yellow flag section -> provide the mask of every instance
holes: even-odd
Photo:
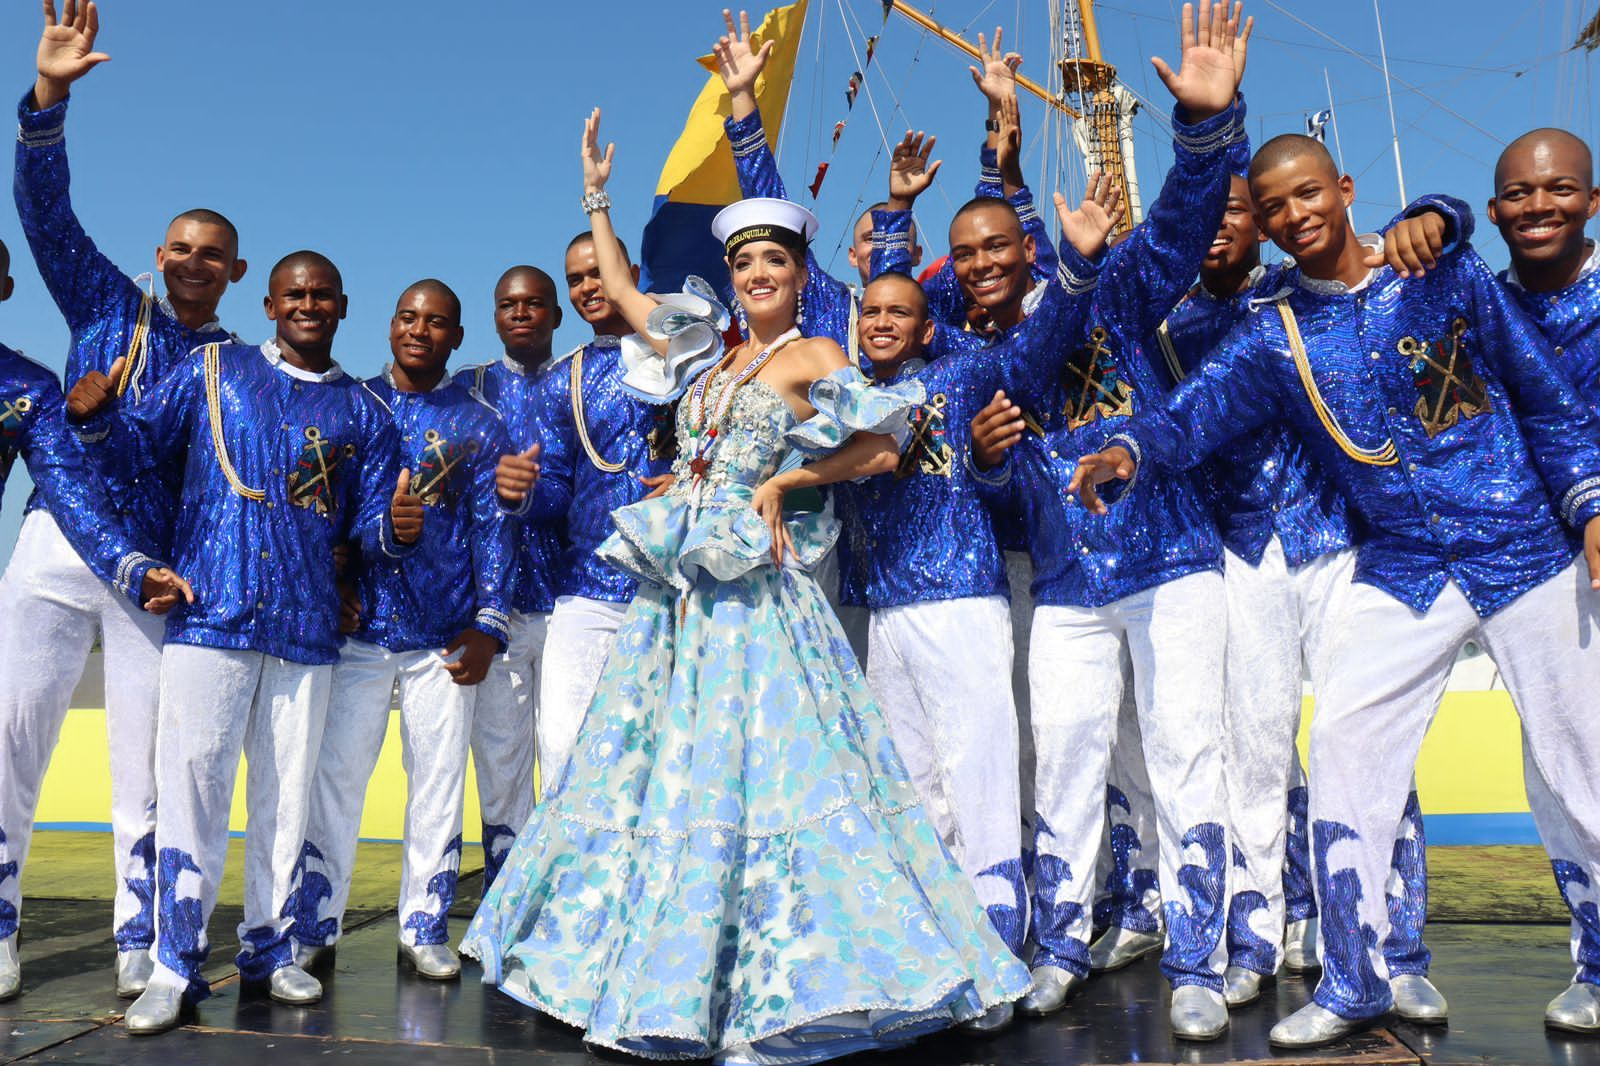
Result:
[[[1424,743],[1417,773],[1428,844],[1537,844],[1523,789],[1520,732],[1512,703],[1485,656],[1467,656],[1458,663],[1442,707]],[[94,708],[70,711],[42,790],[37,828],[109,830],[110,803],[109,766],[104,712]],[[380,761],[368,788],[360,835],[369,841],[402,839],[406,781],[401,763],[398,712],[393,714]],[[465,842],[476,845],[480,825],[474,775],[468,772],[465,822]],[[236,832],[245,829],[245,784],[241,762],[229,826]],[[1305,702],[1305,724],[1314,710],[1309,696]],[[1303,724],[1300,739],[1303,754],[1307,734]]]
[[[684,277],[695,273],[720,288],[726,277],[721,245],[711,236],[710,222],[719,209],[741,198],[735,167],[723,124],[730,113],[730,100],[712,55],[700,57],[699,63],[710,72],[660,173],[652,215],[641,242],[642,289],[661,293],[681,290]],[[769,39],[777,43],[756,86],[757,101],[770,145],[774,145],[781,130],[794,73],[807,9],[805,0],[771,10],[752,36],[752,46],[758,50]]]

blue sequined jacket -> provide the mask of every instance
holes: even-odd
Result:
[[[968,348],[931,363],[909,363],[888,385],[915,378],[923,384],[929,401],[913,416],[910,441],[895,472],[838,486],[838,506],[850,545],[849,558],[858,569],[853,580],[865,590],[871,608],[1008,593],[1004,562],[991,517],[979,495],[968,462],[971,418],[1011,379],[1051,372],[1054,348],[1048,340],[1058,333],[1080,331],[1088,303],[1087,296],[1070,297],[1057,285],[1045,285],[1037,308],[993,346]]]
[[[1229,440],[1275,422],[1287,424],[1348,500],[1357,521],[1357,579],[1382,589],[1418,611],[1427,611],[1447,582],[1455,581],[1479,615],[1486,617],[1571,564],[1577,547],[1571,533],[1600,513],[1600,421],[1571,388],[1553,361],[1550,346],[1470,246],[1461,246],[1420,279],[1403,280],[1387,267],[1377,268],[1357,290],[1287,271],[1283,296],[1254,312],[1161,406],[1150,406],[1113,436],[1141,461],[1134,487],[1147,475],[1188,469]]]
[[[123,403],[85,423],[80,432],[109,474],[140,467],[160,468],[182,487],[173,539],[174,567],[195,587],[196,603],[177,606],[169,617],[166,641],[229,649],[252,650],[309,665],[337,661],[339,604],[334,571],[334,546],[353,541],[365,558],[398,557],[408,550],[395,542],[389,511],[399,472],[396,425],[370,392],[336,365],[320,375],[287,364],[271,340],[260,347],[222,345],[175,368],[139,402]]]
[[[544,408],[549,414],[549,435],[542,448],[540,481],[522,509],[529,520],[549,522],[565,516],[567,541],[554,574],[554,594],[621,603],[632,600],[637,583],[598,557],[595,551],[612,532],[611,511],[642,499],[649,491],[639,479],[671,471],[672,408],[649,405],[630,397],[620,386],[622,371],[618,341],[613,337],[599,337],[552,364],[538,379]]]
[[[498,504],[494,467],[512,447],[501,417],[474,390],[446,378],[429,393],[396,390],[388,371],[363,383],[363,387],[390,414],[399,433],[399,464],[411,472],[411,490],[426,507],[422,537],[405,559],[358,552],[353,572],[363,611],[356,638],[398,652],[443,647],[468,626],[508,643],[519,520],[507,515]]]
[[[519,453],[538,443],[543,449],[550,437],[550,390],[540,380],[552,371],[547,367],[531,370],[505,356],[498,360],[463,369],[455,375],[455,380],[476,390],[501,415],[513,450]],[[514,610],[526,613],[548,613],[554,605],[553,572],[562,552],[562,517],[523,521],[519,524]]]
[[[1135,485],[1107,520],[1086,515],[1065,492],[1080,456],[1099,450],[1109,432],[1148,405],[1159,402],[1166,388],[1143,344],[1189,286],[1220,224],[1230,182],[1229,147],[1241,133],[1238,106],[1192,125],[1173,115],[1174,162],[1146,219],[1107,254],[1085,330],[1058,338],[1058,374],[1018,383],[1010,396],[1032,415],[1034,427],[999,468],[983,476],[997,508],[1014,508],[1025,526],[1034,566],[1033,598],[1037,604],[1096,607],[1193,573],[1222,569],[1222,543],[1207,505],[1186,472],[1150,478]]]
[[[1596,242],[1578,280],[1557,292],[1531,293],[1518,283],[1512,270],[1501,274],[1519,306],[1532,318],[1551,345],[1556,366],[1591,409],[1600,412],[1600,242]]]
[[[74,211],[69,194],[70,177],[64,134],[67,100],[36,112],[30,90],[18,107],[19,128],[15,159],[14,193],[21,226],[43,280],[71,332],[65,377],[69,388],[91,370],[106,374],[117,357],[130,356],[125,394],[137,402],[175,366],[183,364],[196,345],[234,340],[216,321],[195,331],[180,323],[165,299],[152,299],[102,253],[85,232]],[[118,516],[138,539],[166,555],[177,508],[177,485],[163,482],[158,471],[136,468],[111,476],[105,487]],[[145,338],[142,350],[133,343],[138,334]],[[28,506],[39,506],[37,495]]]
[[[147,570],[164,565],[139,549],[113,513],[96,470],[92,469],[79,443],[65,422],[65,402],[53,371],[0,344],[0,497],[17,456],[24,458],[38,495],[72,547],[95,574],[137,604],[142,604],[141,584]]]

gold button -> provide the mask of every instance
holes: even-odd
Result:
[[[270,554],[267,550],[260,551],[260,557],[262,560],[266,560],[270,558]]]

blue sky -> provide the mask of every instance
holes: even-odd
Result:
[[[190,206],[214,206],[237,221],[251,272],[223,301],[222,321],[249,341],[270,334],[259,307],[268,265],[301,245],[327,251],[343,268],[352,305],[335,353],[351,372],[373,374],[387,361],[386,324],[396,294],[413,279],[438,275],[462,293],[468,330],[461,363],[493,357],[491,286],[506,265],[529,261],[557,274],[566,240],[584,227],[577,148],[586,109],[605,108],[605,134],[619,144],[613,191],[617,224],[636,248],[661,165],[705,76],[694,62],[721,29],[718,6],[669,0],[553,4],[491,0],[471,5],[405,0],[370,3],[105,0],[99,46],[114,57],[79,84],[68,120],[74,200],[91,237],[129,273],[150,269],[167,218]],[[789,184],[824,220],[816,251],[838,273],[849,274],[840,244],[859,207],[881,197],[889,136],[914,125],[940,135],[941,193],[926,196],[922,220],[932,246],[969,186],[984,111],[959,55],[871,0],[813,0],[779,161]],[[1595,143],[1595,57],[1566,51],[1595,0],[1530,0],[1513,6],[1478,0],[1382,0],[1408,195],[1437,191],[1460,195],[1482,210],[1498,145],[1533,125],[1565,125]],[[1346,167],[1357,179],[1357,222],[1375,228],[1399,207],[1373,8],[1367,0],[1255,0],[1256,31],[1245,85],[1252,137],[1302,128],[1305,113],[1327,107],[1326,68]],[[1132,90],[1165,109],[1166,93],[1147,62],[1152,53],[1177,62],[1172,1],[1119,0],[1096,6],[1103,48]],[[0,308],[0,340],[59,369],[68,335],[34,268],[12,211],[0,212],[0,236],[12,250],[16,296]],[[1045,79],[1049,36],[1044,0],[941,0],[923,7],[970,38],[1000,22],[1025,56],[1024,74]],[[9,70],[13,101],[32,85],[39,7],[14,0],[0,7],[0,86]],[[1137,161],[1148,198],[1171,158],[1157,121],[1138,116]],[[843,91],[868,33],[881,35],[865,89],[847,115]],[[20,468],[0,520],[0,559],[8,558],[25,494]],[[1024,98],[1032,178],[1041,173],[1043,106]],[[1506,260],[1497,234],[1480,230],[1479,248],[1496,267]],[[804,192],[821,160],[832,164],[819,200]],[[582,324],[570,313],[557,346],[581,343]],[[836,153],[828,147],[837,120],[849,119]]]

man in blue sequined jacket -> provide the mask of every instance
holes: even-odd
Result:
[[[209,344],[137,401],[116,398],[114,381],[93,373],[74,386],[69,402],[82,414],[80,433],[107,472],[156,469],[180,488],[172,554],[180,571],[192,575],[196,602],[173,610],[162,655],[156,782],[162,799],[156,833],[156,964],[147,989],[124,1017],[131,1033],[160,1032],[177,1024],[183,1007],[210,992],[202,972],[209,948],[206,930],[223,874],[231,799],[241,750],[248,761],[249,832],[239,970],[246,984],[264,986],[281,1002],[306,1004],[321,997],[320,983],[295,964],[291,948],[290,892],[298,877],[311,779],[328,709],[333,666],[340,656],[334,546],[352,541],[365,559],[399,558],[422,533],[423,506],[411,487],[413,472],[398,467],[396,426],[378,401],[331,359],[332,340],[347,307],[339,271],[324,255],[304,250],[284,258],[271,272],[265,306],[277,335],[259,347]]]
[[[1385,893],[1394,839],[1422,738],[1461,644],[1475,639],[1494,657],[1518,707],[1526,739],[1551,790],[1529,796],[1573,825],[1578,851],[1552,857],[1590,877],[1600,872],[1600,737],[1570,715],[1600,683],[1600,650],[1583,635],[1600,621],[1600,556],[1600,422],[1556,370],[1549,345],[1468,245],[1456,249],[1416,277],[1373,265],[1345,215],[1355,192],[1319,142],[1291,134],[1268,142],[1252,162],[1249,185],[1264,230],[1299,266],[1285,274],[1283,291],[1258,309],[1162,405],[1148,407],[1081,463],[1071,486],[1097,514],[1105,511],[1093,483],[1189,469],[1233,438],[1277,422],[1287,425],[1349,503],[1361,530],[1353,583],[1339,609],[1338,631],[1312,727],[1310,824],[1325,968],[1313,1002],[1272,1029],[1279,1046],[1311,1046],[1337,1039],[1387,1012],[1393,1001],[1382,945],[1391,928]]]

